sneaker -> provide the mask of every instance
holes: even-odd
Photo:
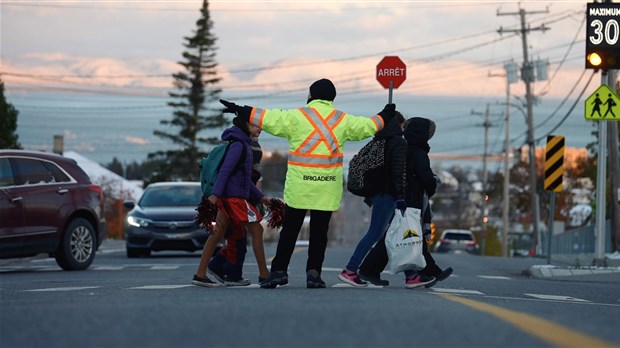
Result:
[[[405,288],[415,288],[436,282],[436,278],[435,277],[416,274],[416,275],[411,278],[406,278]]]
[[[269,277],[262,282],[260,283],[260,287],[263,288],[276,288],[278,285],[281,286],[288,284],[288,276],[286,272],[284,271],[272,271]]]
[[[204,278],[194,275],[192,280],[192,284],[199,286],[208,287],[218,287],[222,285],[222,284],[213,281],[209,278],[208,277]]]
[[[437,280],[439,281],[442,281],[446,279],[453,273],[453,269],[450,267],[449,267],[445,269],[437,276]]]
[[[240,278],[236,280],[232,280],[228,278],[225,278],[225,280],[224,285],[229,286],[247,286],[251,284],[251,281],[248,279]]]
[[[343,270],[339,276],[338,277],[342,282],[346,283],[355,287],[365,287],[369,284],[368,283],[361,279],[358,273],[356,272],[351,272],[347,270]]]
[[[226,283],[225,282],[225,274],[224,276],[223,272],[218,272],[210,268],[207,269],[208,274],[212,276],[217,281],[222,284]]]
[[[360,271],[358,274],[361,279],[372,284],[376,286],[385,286],[383,287],[389,286],[390,281],[382,279],[381,280],[380,276],[374,276],[365,274]]]
[[[315,270],[310,270],[308,271],[307,272],[307,288],[326,288],[326,284],[325,283],[321,278],[319,272]]]

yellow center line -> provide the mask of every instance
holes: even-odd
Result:
[[[307,250],[307,247],[299,247],[294,249],[293,254],[297,253],[301,251]],[[271,263],[275,257],[275,255],[267,259],[267,263]]]
[[[507,322],[529,334],[537,337],[553,345],[564,347],[617,347],[619,346],[578,332],[547,320],[527,314],[514,311],[457,296],[446,294],[438,294],[449,300],[457,302],[478,310],[492,315]]]

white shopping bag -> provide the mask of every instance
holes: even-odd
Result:
[[[386,233],[385,243],[389,259],[388,271],[394,274],[407,270],[420,270],[424,268],[426,264],[423,254],[423,235],[420,221],[421,217],[421,210],[414,208],[407,208],[405,212],[405,216],[403,216],[400,210],[396,210],[394,217]]]

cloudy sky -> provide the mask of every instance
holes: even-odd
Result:
[[[534,93],[563,98],[570,93],[577,94],[592,72],[584,70],[586,1],[388,1],[243,1],[209,1],[214,33],[218,39],[217,59],[224,91],[298,91],[307,89],[310,82],[322,77],[332,78],[341,94],[384,91],[376,80],[376,64],[386,55],[398,55],[407,65],[407,79],[397,92],[418,95],[505,95],[505,79],[497,76],[504,73],[503,64],[512,58],[519,65],[523,60],[522,40],[513,30],[520,28],[519,8],[526,10],[525,20],[532,30],[544,25],[549,31],[533,30],[527,36],[530,59],[548,61],[549,80],[535,83]],[[144,1],[85,0],[65,1],[2,0],[1,5],[1,72],[8,91],[47,89],[74,91],[92,88],[113,93],[165,94],[171,86],[170,74],[180,70],[177,64],[183,50],[183,37],[190,35],[195,27],[202,1],[190,0]],[[510,86],[514,94],[524,93],[523,82]],[[501,27],[506,31],[501,35],[497,32]],[[588,91],[596,89],[593,83]]]

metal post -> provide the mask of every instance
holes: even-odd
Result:
[[[595,265],[605,265],[605,260],[604,256],[605,248],[605,227],[606,205],[606,164],[607,156],[606,152],[607,138],[607,121],[603,120],[598,121],[598,154],[597,177],[596,204],[595,231],[595,253],[593,263]],[[607,84],[610,76],[603,72],[601,79],[601,84]]]
[[[483,198],[482,217],[481,234],[482,238],[481,249],[481,254],[486,256],[486,249],[488,236],[487,235],[487,183],[488,179],[487,170],[488,142],[488,130],[490,126],[489,117],[489,104],[487,103],[485,114],[484,123],[484,150],[483,154],[482,183],[482,194]]]
[[[393,81],[390,80],[389,83],[389,92],[388,103],[391,104],[393,99]]]
[[[510,106],[509,104],[510,100],[510,83],[507,75],[506,78],[506,116],[505,137],[504,152],[505,150],[504,167],[503,198],[502,213],[502,237],[501,241],[502,253],[503,258],[508,256],[507,243],[507,239],[509,224],[509,205],[510,197],[509,193],[510,173],[509,159],[510,147],[510,112],[509,114]]]
[[[556,197],[555,192],[551,192],[550,195],[550,206],[549,215],[550,213],[549,222],[549,226],[547,236],[547,264],[551,264],[551,250],[552,242],[551,242],[553,234],[554,217],[555,211],[555,199]]]

